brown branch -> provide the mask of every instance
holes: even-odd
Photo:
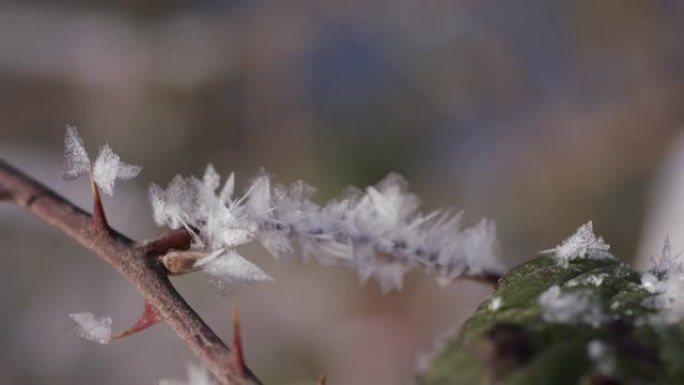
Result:
[[[114,268],[130,282],[153,308],[160,319],[166,322],[195,353],[222,385],[253,385],[262,383],[248,371],[237,370],[232,363],[231,351],[226,345],[185,301],[172,285],[167,276],[166,272],[156,257],[160,251],[156,248],[138,244],[125,236],[104,226],[93,225],[93,217],[37,181],[17,170],[0,158],[0,198],[7,198],[43,220],[59,229],[98,255]],[[159,242],[151,244],[158,246]]]

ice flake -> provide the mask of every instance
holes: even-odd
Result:
[[[138,175],[142,168],[139,166],[128,164],[122,161],[118,155],[113,152],[107,143],[101,149],[93,167],[93,178],[102,191],[112,196],[114,184],[116,179],[126,180],[131,179]]]
[[[615,371],[616,365],[615,357],[609,346],[604,342],[597,339],[592,339],[587,345],[587,355],[594,365],[597,371],[602,374],[608,376],[612,375]]]
[[[86,174],[90,171],[91,163],[82,139],[79,135],[76,127],[68,125],[66,126],[64,159],[65,159],[63,174],[63,178],[67,180],[73,180],[81,176]]]
[[[126,180],[131,179],[138,175],[142,168],[139,166],[132,165],[121,161],[120,157],[112,151],[108,144],[101,148],[98,156],[92,165],[84,146],[83,139],[79,136],[76,128],[72,126],[67,126],[65,136],[65,160],[63,178],[68,180],[72,180],[91,172],[93,180],[101,190],[109,195],[113,194],[114,183],[116,179]]]
[[[231,201],[232,197],[234,193],[235,183],[235,174],[231,173],[227,179],[219,195],[219,200],[224,204]]]
[[[538,297],[537,301],[542,310],[542,317],[545,321],[563,323],[582,323],[591,325],[597,327],[606,320],[606,316],[602,310],[598,299],[593,293],[580,291],[562,292],[558,285],[554,285],[545,291]]]
[[[111,332],[112,320],[110,317],[105,317],[97,318],[91,313],[86,312],[82,313],[73,313],[68,316],[76,323],[76,327],[75,331],[78,336],[84,339],[102,344],[106,344],[111,341],[112,330]]]
[[[216,171],[213,165],[209,164],[206,169],[203,178],[203,184],[205,188],[212,192],[216,190],[220,184],[220,175]]]
[[[558,262],[563,265],[567,265],[569,261],[578,258],[603,259],[608,258],[614,258],[608,252],[610,246],[604,242],[603,237],[598,237],[594,234],[592,221],[590,221],[579,227],[575,233],[564,241],[554,249],[542,251],[542,253],[552,253]]]
[[[159,385],[214,385],[215,383],[207,369],[202,366],[191,364],[189,364],[187,368],[187,381],[181,381],[175,380],[163,379],[159,381]]]
[[[684,274],[684,267],[681,262],[675,260],[675,257],[672,256],[672,249],[669,237],[666,237],[662,250],[661,255],[659,259],[652,259],[651,269],[648,271],[658,277],[663,278],[670,274]]]
[[[204,273],[208,276],[213,284],[220,290],[230,290],[230,285],[244,283],[248,284],[263,281],[272,281],[272,278],[261,269],[232,250],[224,250],[220,249],[197,261],[195,266],[201,268]]]

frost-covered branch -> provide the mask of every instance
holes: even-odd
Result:
[[[252,180],[243,196],[235,197],[235,177],[232,173],[221,187],[219,175],[210,164],[202,178],[176,176],[165,190],[154,184],[149,190],[156,223],[174,229],[185,228],[193,237],[192,249],[207,254],[192,267],[199,267],[216,282],[222,283],[221,277],[231,277],[220,273],[237,270],[217,267],[223,265],[241,266],[248,280],[269,279],[235,251],[236,246],[258,240],[275,258],[292,258],[315,259],[325,265],[338,265],[351,267],[357,271],[362,282],[372,278],[378,279],[383,291],[401,288],[404,275],[410,270],[422,268],[436,275],[439,282],[448,282],[461,276],[495,282],[505,270],[497,257],[495,227],[491,221],[483,220],[471,227],[464,227],[461,213],[453,215],[450,210],[440,210],[425,214],[419,212],[420,202],[416,196],[408,192],[406,182],[398,174],[391,174],[378,184],[362,190],[350,187],[342,196],[321,206],[313,201],[314,188],[300,181],[287,186],[273,183],[268,175],[263,173]],[[179,255],[174,254],[173,264]]]
[[[116,179],[128,180],[136,176],[143,168],[123,162],[107,144],[101,148],[96,159],[92,161],[75,127],[66,126],[63,178],[70,180],[86,175],[90,178],[94,204],[91,216],[37,182],[0,160],[0,197],[7,197],[63,231],[100,256],[131,282],[144,298],[143,314],[133,326],[116,335],[111,332],[112,319],[108,317],[99,318],[90,313],[71,314],[78,335],[95,342],[104,343],[141,331],[161,320],[167,322],[194,351],[221,384],[259,384],[258,380],[244,363],[239,335],[234,336],[232,351],[216,336],[173,288],[167,276],[202,270],[221,291],[229,291],[238,284],[272,280],[268,274],[237,252],[237,246],[258,240],[275,258],[317,259],[321,264],[351,267],[357,271],[361,281],[377,278],[383,291],[401,288],[405,273],[415,269],[422,269],[435,275],[440,283],[463,277],[495,283],[505,271],[497,256],[495,227],[491,221],[483,220],[471,227],[463,226],[461,213],[454,214],[449,210],[440,210],[425,214],[421,212],[419,198],[408,192],[406,183],[399,175],[391,174],[378,184],[362,190],[351,188],[341,197],[320,206],[312,200],[315,189],[301,181],[288,186],[273,183],[265,172],[253,179],[243,195],[235,194],[235,177],[232,173],[222,185],[220,176],[210,164],[202,178],[176,176],[165,190],[152,184],[149,194],[156,224],[169,226],[170,230],[157,239],[141,244],[136,243],[109,227],[99,191],[112,196]],[[235,317],[235,333],[239,333],[239,324]]]
[[[226,345],[189,306],[168,280],[166,272],[155,257],[159,255],[153,248],[138,244],[118,232],[93,225],[92,216],[66,200],[37,181],[17,170],[0,158],[0,188],[10,200],[29,211],[41,219],[56,227],[101,257],[127,279],[153,307],[161,319],[171,326],[178,335],[193,350],[221,384],[228,385],[243,385],[260,383],[256,378],[248,378],[235,370],[231,365],[231,351]],[[108,339],[109,335],[103,328],[97,336]],[[77,315],[78,320],[88,323],[88,316]]]

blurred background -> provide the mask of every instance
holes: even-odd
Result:
[[[683,139],[684,3],[676,0],[536,1],[473,0],[317,1],[34,1],[0,1],[0,156],[86,208],[91,205],[87,180],[66,183],[60,179],[64,125],[75,124],[93,153],[106,141],[126,160],[145,167],[139,178],[117,185],[116,195],[104,200],[112,225],[135,239],[150,238],[162,231],[154,226],[145,190],[150,182],[165,185],[176,173],[201,175],[209,161],[225,175],[234,170],[242,184],[263,167],[285,184],[301,178],[317,187],[321,203],[348,186],[374,184],[391,170],[403,174],[429,210],[449,205],[466,211],[470,222],[486,216],[497,221],[502,256],[510,266],[534,257],[539,250],[553,247],[590,218],[620,258],[642,265],[658,253],[668,232],[677,251],[684,249],[684,143]],[[383,295],[375,283],[359,285],[354,272],[309,264],[282,264],[255,247],[244,252],[276,279],[223,299],[196,274],[174,280],[182,294],[221,336],[229,337],[229,303],[237,302],[242,310],[247,356],[252,367],[267,384],[312,384],[322,371],[333,385],[391,385],[412,383],[420,352],[429,351],[436,336],[459,326],[491,289],[464,281],[442,288],[420,273],[409,275],[404,291]],[[0,205],[1,282],[0,384],[154,384],[161,378],[184,378],[186,364],[197,360],[164,324],[104,347],[78,339],[71,333],[68,313],[88,311],[113,317],[116,331],[133,324],[142,306],[139,296],[118,274],[71,240],[12,205]]]

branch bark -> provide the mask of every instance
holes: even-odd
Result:
[[[161,250],[137,243],[122,234],[107,227],[93,225],[92,216],[40,183],[16,169],[0,158],[0,199],[6,199],[13,202],[62,231],[102,258],[128,280],[154,309],[161,320],[165,321],[194,352],[222,385],[254,385],[262,383],[249,371],[239,370],[233,365],[233,352],[209,327],[174,288],[168,278],[166,271],[157,258]]]

